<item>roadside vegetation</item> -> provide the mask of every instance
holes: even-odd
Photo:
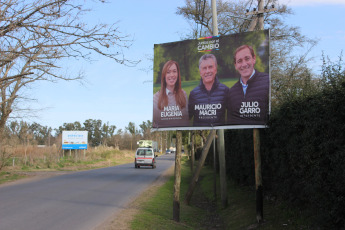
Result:
[[[8,156],[2,160],[2,167],[0,173],[0,184],[6,182],[16,180],[24,177],[30,172],[64,171],[71,171],[86,170],[104,167],[108,167],[128,163],[132,163],[134,159],[133,151],[127,150],[119,150],[109,147],[104,147],[90,148],[84,152],[83,150],[75,151],[77,150],[67,151],[57,151],[55,147],[43,147],[32,146],[28,147],[18,147],[7,149]]]
[[[293,95],[278,107],[272,110],[269,123],[269,128],[261,131],[260,137],[261,143],[260,147],[262,167],[262,177],[265,193],[271,196],[286,200],[292,205],[309,211],[314,223],[318,225],[320,229],[344,229],[345,225],[344,207],[345,203],[345,188],[341,182],[345,181],[345,152],[344,123],[345,111],[344,107],[345,87],[345,70],[343,61],[341,57],[337,63],[325,59],[322,68],[322,78],[319,79],[318,86],[314,91],[306,91]],[[228,130],[225,133],[226,149],[227,175],[238,184],[247,185],[255,184],[253,173],[254,164],[253,157],[253,130]]]
[[[214,176],[212,167],[206,166],[202,169],[201,175],[189,206],[184,203],[184,196],[186,193],[192,176],[188,160],[185,157],[182,161],[181,172],[180,218],[180,222],[173,221],[173,192],[174,178],[173,176],[148,199],[139,206],[139,211],[130,224],[132,230],[141,229],[229,229],[235,230],[246,229],[261,229],[268,230],[285,229],[289,230],[302,229],[310,229],[310,219],[307,213],[302,212],[296,208],[290,206],[285,202],[267,198],[264,201],[264,222],[259,225],[256,220],[255,188],[248,186],[240,186],[229,181],[228,186],[228,199],[229,203],[227,208],[221,208],[220,196],[217,192],[217,201],[214,200],[213,181]]]

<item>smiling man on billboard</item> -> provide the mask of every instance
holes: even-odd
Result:
[[[269,100],[269,74],[259,72],[254,68],[256,63],[256,56],[252,47],[248,45],[242,45],[235,50],[234,57],[234,62],[235,68],[240,75],[240,79],[234,86],[230,88],[228,96],[228,105],[227,120],[228,124],[260,125],[265,124],[268,118]]]
[[[223,84],[219,82],[219,81],[216,75],[217,73],[217,61],[216,57],[212,54],[205,54],[200,58],[199,63],[199,70],[201,78],[199,85],[190,92],[189,100],[188,104],[189,118],[193,120],[193,126],[209,126],[224,125],[225,121],[226,101],[229,88]]]

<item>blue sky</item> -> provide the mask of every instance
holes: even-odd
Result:
[[[110,23],[118,22],[119,29],[122,33],[131,35],[134,40],[132,47],[125,51],[126,58],[136,60],[143,60],[135,67],[128,67],[115,63],[109,59],[95,56],[96,61],[90,64],[81,61],[69,63],[69,71],[77,71],[81,69],[85,74],[86,78],[84,83],[59,81],[58,83],[42,82],[34,85],[25,91],[26,95],[38,99],[28,104],[31,108],[40,109],[36,113],[36,117],[27,118],[29,122],[37,122],[42,125],[57,128],[65,122],[83,122],[87,119],[99,119],[112,125],[116,125],[118,129],[124,129],[130,122],[134,122],[138,128],[143,121],[152,120],[152,93],[153,89],[152,82],[153,74],[151,68],[153,63],[146,57],[152,57],[154,44],[179,41],[182,35],[187,34],[190,28],[188,23],[180,16],[175,14],[177,7],[184,5],[184,0],[165,1],[159,0],[130,0],[126,1],[113,1],[108,4],[92,5],[93,12],[88,16],[88,20]],[[282,0],[291,7],[295,14],[286,18],[287,24],[301,27],[301,33],[311,38],[319,39],[319,45],[313,49],[310,55],[314,57],[315,72],[318,72],[322,51],[335,61],[343,49],[345,53],[345,28],[342,24],[345,20],[345,0]]]

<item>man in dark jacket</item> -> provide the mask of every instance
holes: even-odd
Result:
[[[254,69],[256,61],[256,56],[252,47],[247,45],[243,45],[236,49],[234,56],[235,69],[240,73],[241,76],[239,80],[234,86],[230,88],[228,96],[228,102],[227,123],[237,125],[263,125],[267,122],[269,110],[269,74],[265,73],[261,73]]]
[[[199,68],[201,79],[199,85],[190,92],[188,104],[189,118],[193,120],[193,126],[213,126],[224,125],[225,121],[226,101],[229,89],[228,87],[221,83],[219,81],[216,76],[217,72],[217,62],[216,57],[212,54],[205,54],[200,58],[199,63]]]

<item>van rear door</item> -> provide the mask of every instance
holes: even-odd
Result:
[[[152,149],[138,149],[137,152],[137,163],[140,164],[152,164],[153,154]]]

